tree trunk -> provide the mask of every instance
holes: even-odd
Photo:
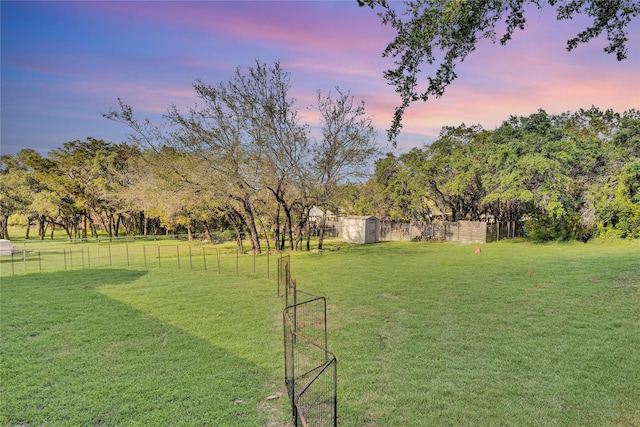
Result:
[[[90,229],[92,238],[98,238],[98,231],[96,225],[92,220],[90,223]]]
[[[253,213],[253,209],[250,201],[248,197],[245,197],[243,201],[243,207],[246,215],[245,218],[245,225],[249,231],[251,246],[252,244],[252,254],[260,254],[261,252],[259,238],[255,223],[255,218]]]
[[[295,246],[294,245],[293,230],[291,214],[291,208],[287,208],[283,206],[285,212],[286,220],[286,224],[285,225],[289,240],[289,244],[290,250],[294,250]]]
[[[39,216],[37,220],[39,240],[43,240],[45,239],[46,227],[46,220],[43,216]]]
[[[141,217],[141,224],[143,233],[143,236],[147,236],[148,235],[148,231],[149,221],[147,216],[143,213]]]
[[[326,208],[323,212],[322,218],[319,231],[318,242],[318,248],[319,250],[323,249],[323,245],[324,231],[326,223]]]
[[[280,250],[284,252],[286,235],[284,231],[285,230],[280,230]]]
[[[310,249],[310,224],[308,220],[308,207],[303,206],[300,214],[297,226],[297,232],[295,248],[301,247],[300,248],[302,251],[302,244],[306,229],[307,240],[306,244],[308,252]]]
[[[88,222],[87,221],[88,217],[88,213],[85,211],[82,216],[82,224],[81,237],[83,241],[86,241],[88,238],[87,230],[88,226]]]
[[[245,221],[240,213],[233,208],[229,207],[228,211],[226,213],[230,223],[234,229],[236,236],[236,243],[238,252],[243,253],[242,230],[242,226]]]
[[[112,217],[108,215],[106,219],[103,215],[100,215],[100,217],[102,224],[104,228],[107,232],[109,238],[113,237],[112,226],[113,220],[112,222]]]
[[[282,244],[280,240],[280,211],[281,205],[282,204],[278,203],[275,217],[274,218],[274,237],[276,248],[277,251],[281,251],[283,248]]]
[[[267,253],[270,253],[271,248],[270,247],[270,242],[266,228],[263,221],[260,219],[258,219],[259,222],[263,232],[267,246]]]
[[[212,241],[212,237],[210,227],[207,221],[205,220],[203,221],[204,235],[204,240],[211,242]]]
[[[232,221],[232,225],[234,229],[236,237],[236,241],[237,251],[241,253],[243,253],[243,248],[242,231],[241,227],[236,224],[236,223]]]
[[[71,242],[73,241],[73,234],[74,234],[72,229],[68,227],[64,226],[63,227],[67,235],[68,241]],[[52,241],[53,239],[53,231],[52,233]]]
[[[122,215],[120,214],[118,214],[117,219],[115,225],[114,232],[114,236],[117,237],[118,237],[119,233],[119,229],[122,219]]]
[[[32,224],[31,223],[31,219],[29,216],[27,219],[27,226],[25,234],[25,240],[29,240],[30,236],[30,228]]]
[[[237,249],[239,253],[243,253],[243,247],[242,232],[237,227],[233,227],[235,228],[236,236],[236,243]]]
[[[4,215],[0,221],[0,238],[9,240],[8,227],[8,215]]]

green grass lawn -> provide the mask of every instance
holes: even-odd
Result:
[[[292,274],[301,289],[328,298],[329,347],[338,357],[338,414],[340,426],[502,425],[525,426],[632,426],[640,424],[640,241],[579,244],[496,243],[483,245],[481,254],[464,245],[402,242],[366,246],[342,245],[341,250],[318,253],[292,253]],[[289,422],[287,398],[265,399],[284,391],[281,313],[285,302],[276,296],[275,270],[268,279],[262,270],[252,275],[250,257],[241,273],[182,268],[168,263],[146,268],[96,267],[67,271],[13,274],[3,270],[1,294],[1,374],[0,425],[195,425],[236,426],[285,425]]]

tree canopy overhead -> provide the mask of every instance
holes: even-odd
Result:
[[[405,6],[400,10],[394,7],[399,3],[386,0],[358,0],[359,5],[382,9],[379,15],[385,25],[390,25],[397,33],[394,39],[387,46],[382,56],[394,58],[396,68],[387,70],[383,75],[400,95],[401,103],[396,107],[392,123],[388,131],[388,139],[394,142],[402,127],[402,120],[405,110],[414,102],[442,96],[445,90],[457,77],[455,66],[464,60],[475,48],[479,40],[489,39],[495,42],[498,36],[501,44],[506,44],[516,30],[525,28],[527,11],[551,7],[555,9],[558,20],[567,20],[581,15],[592,19],[592,24],[566,42],[568,51],[605,33],[608,41],[604,51],[616,55],[618,61],[626,59],[628,38],[627,28],[633,19],[640,15],[640,3],[635,0],[481,0],[476,1],[456,0],[406,0],[401,3]],[[437,66],[435,72],[422,76],[422,68],[425,64]],[[497,35],[498,29],[504,23],[504,34]]]

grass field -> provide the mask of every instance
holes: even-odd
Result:
[[[402,242],[366,246],[342,245],[341,250],[318,253],[292,253],[292,273],[300,288],[328,298],[329,348],[338,356],[338,414],[340,426],[504,425],[523,426],[640,426],[640,241],[578,244],[497,243],[482,245],[482,253],[474,253],[472,246]],[[266,399],[284,392],[281,313],[285,302],[276,296],[275,272],[268,279],[262,268],[253,274],[251,256],[246,256],[239,273],[179,267],[168,262],[158,266],[106,266],[69,270],[11,274],[3,263],[1,298],[1,349],[2,355],[0,418],[1,425],[156,425],[277,426],[289,423],[287,398]]]

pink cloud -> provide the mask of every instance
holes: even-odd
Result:
[[[568,26],[563,23],[549,23],[548,19],[533,20],[525,31],[520,33],[505,46],[484,41],[457,69],[460,77],[449,86],[441,99],[433,99],[425,103],[414,103],[405,116],[403,132],[420,134],[435,135],[444,125],[479,124],[488,129],[498,126],[511,115],[529,115],[541,108],[553,114],[596,106],[602,109],[612,108],[619,112],[640,106],[640,63],[635,42],[640,43],[640,39],[636,34],[631,37],[629,58],[624,62],[617,62],[615,57],[602,52],[603,41],[598,39],[569,53],[565,48],[566,40],[577,33],[576,26]]]
[[[199,77],[208,85],[232,80],[235,67],[251,66],[256,58],[268,64],[277,59],[291,76],[291,96],[297,99],[301,117],[316,129],[319,116],[306,108],[316,103],[316,90],[329,91],[338,86],[366,104],[367,111],[380,131],[379,140],[383,142],[399,97],[382,77],[384,69],[393,68],[393,60],[381,58],[381,53],[393,36],[392,31],[380,23],[375,11],[358,7],[355,0],[340,1],[234,2],[53,2],[42,7],[60,32],[60,37],[28,40],[27,49],[16,49],[8,62],[3,49],[3,70],[11,68],[15,75],[3,74],[3,84],[21,74],[28,77],[25,84],[29,89],[12,92],[12,97],[25,111],[41,93],[51,94],[49,101],[44,99],[39,105],[43,110],[49,105],[75,105],[84,112],[93,107],[95,116],[116,105],[116,98],[121,97],[143,115],[160,116],[171,103],[185,108],[197,102],[191,83]],[[595,40],[568,54],[565,49],[566,41],[584,27],[582,20],[557,23],[553,14],[546,10],[530,15],[526,31],[518,32],[506,46],[483,41],[457,69],[460,76],[447,90],[443,98],[413,104],[406,113],[401,139],[403,148],[433,140],[443,126],[478,123],[491,130],[512,114],[528,115],[542,108],[553,114],[596,106],[620,111],[640,105],[640,26],[632,29],[629,59],[621,64],[601,51],[607,40]]]
[[[244,40],[253,44],[276,44],[286,45],[289,49],[308,50],[341,50],[347,47],[351,51],[376,49],[380,53],[390,39],[390,31],[379,24],[379,18],[368,8],[359,8],[355,0],[351,2],[271,2],[267,1],[239,2],[109,2],[99,3],[95,6],[113,13],[113,19],[135,23],[152,22],[156,25],[167,26],[168,31],[196,31],[204,34],[215,35],[234,40]],[[345,7],[350,10],[355,9],[357,13],[343,14]]]

